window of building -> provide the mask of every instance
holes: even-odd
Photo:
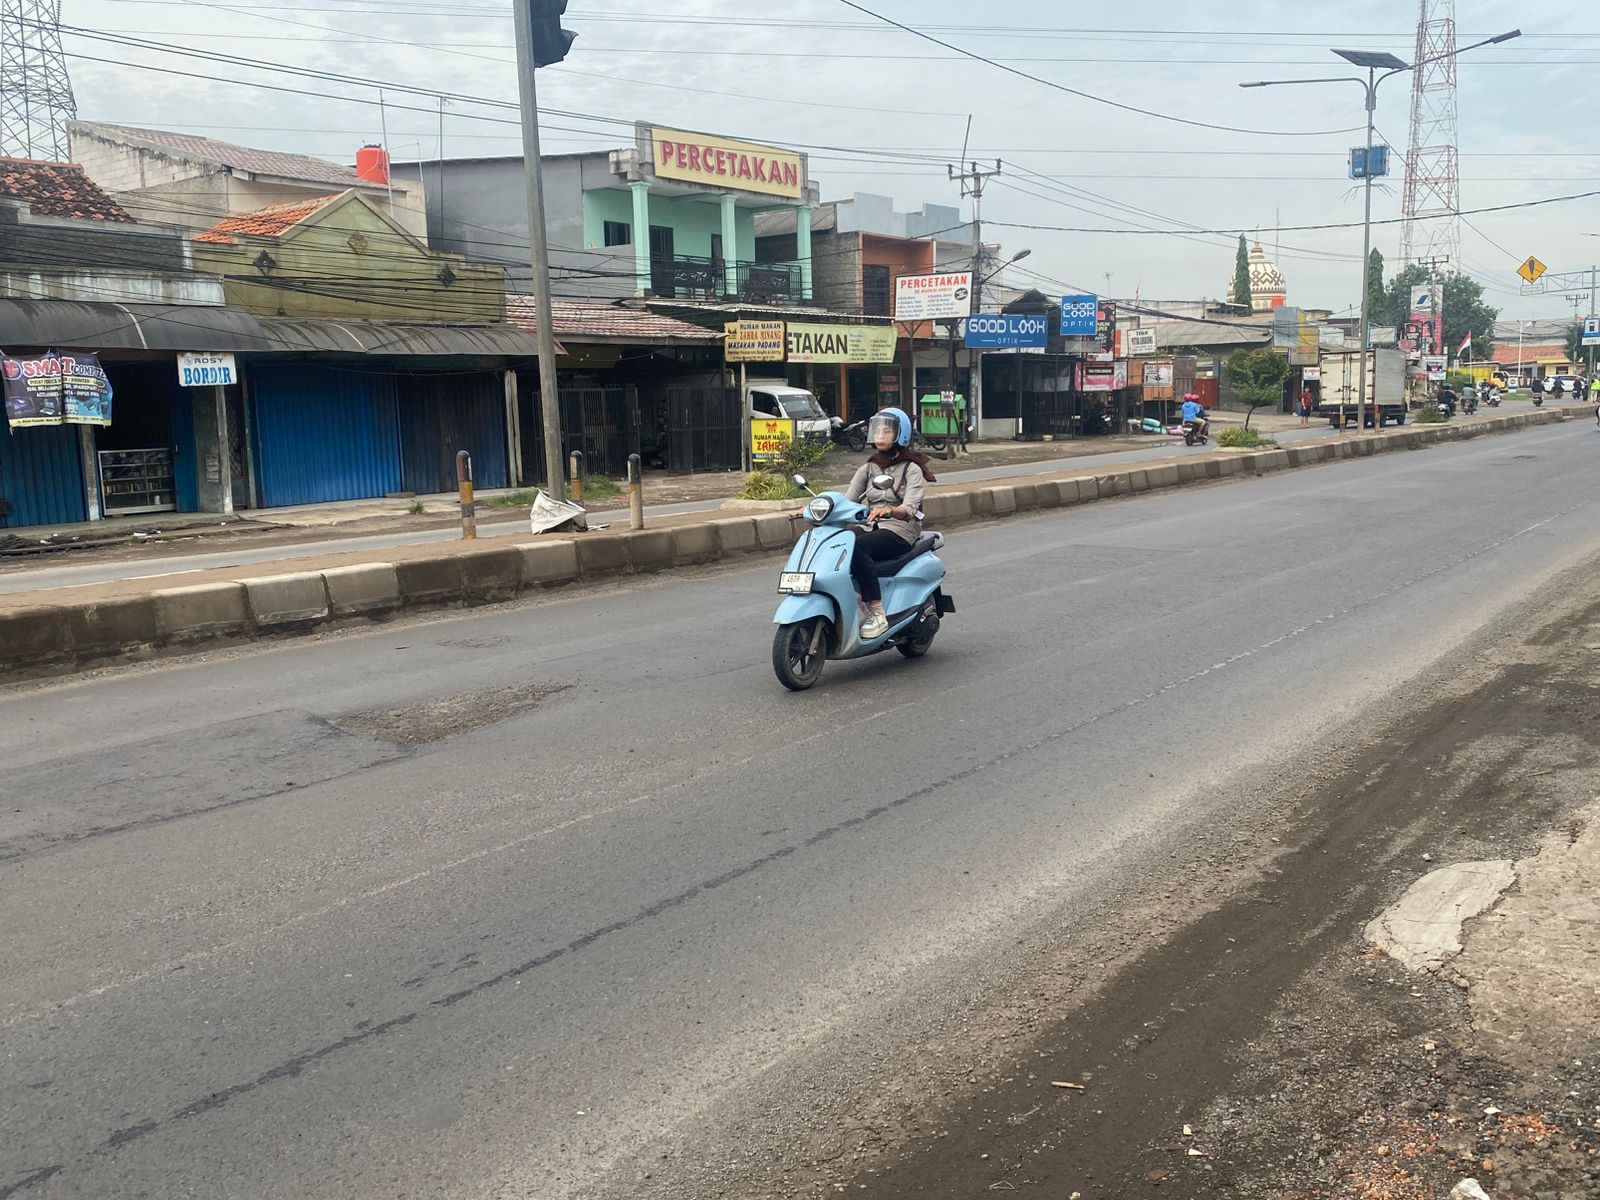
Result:
[[[603,243],[605,247],[628,245],[632,242],[631,228],[628,222],[608,221],[603,222]]]
[[[888,266],[872,265],[862,265],[863,311],[866,315],[892,316],[891,305],[890,270]]]

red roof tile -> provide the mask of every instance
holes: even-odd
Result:
[[[195,135],[93,122],[73,122],[73,129],[92,136],[154,150],[192,162],[215,165],[253,174],[339,187],[373,188],[379,186],[361,178],[350,168],[331,164],[308,155],[260,150]]]
[[[0,157],[0,196],[27,202],[35,215],[59,218],[74,218],[126,223],[134,222],[134,218],[87,176],[78,164]]]
[[[723,336],[720,332],[646,310],[599,300],[591,301],[552,299],[552,321],[554,335],[569,341],[579,341],[586,337],[629,339],[643,343],[673,341],[719,342]],[[536,331],[533,297],[524,295],[507,295],[507,321],[531,333]]]
[[[230,216],[205,232],[195,236],[194,241],[218,244],[236,244],[236,235],[279,237],[332,201],[338,199],[338,195],[328,195],[272,206],[255,212]]]

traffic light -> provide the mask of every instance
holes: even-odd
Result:
[[[531,6],[532,47],[535,68],[560,63],[567,55],[577,34],[561,28],[560,19],[567,7],[567,0],[526,0]]]

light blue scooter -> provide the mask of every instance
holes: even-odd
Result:
[[[893,647],[908,659],[925,655],[939,629],[942,615],[955,612],[955,604],[941,589],[947,571],[935,552],[943,545],[943,534],[926,532],[901,557],[878,564],[888,628],[876,639],[862,640],[859,599],[849,569],[858,526],[866,524],[868,508],[838,492],[814,493],[803,514],[808,527],[792,550],[780,578],[778,591],[785,596],[774,617],[777,627],[771,656],[779,682],[797,692],[817,684],[827,660],[863,657]],[[874,484],[887,488],[893,480],[883,475]],[[796,484],[810,491],[803,476],[796,476]]]

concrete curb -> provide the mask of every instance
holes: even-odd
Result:
[[[9,680],[63,674],[118,660],[386,619],[397,612],[485,604],[572,582],[654,572],[789,549],[798,528],[790,513],[754,512],[659,529],[601,532],[498,546],[472,546],[426,558],[366,563],[160,589],[144,595],[0,610],[0,668]],[[979,485],[933,492],[924,504],[929,526],[946,527],[1225,479],[1251,477],[1394,450],[1409,450],[1560,421],[1592,411],[1584,406],[1500,416],[1469,426],[1422,426],[1304,446],[1200,457],[1091,475]]]

